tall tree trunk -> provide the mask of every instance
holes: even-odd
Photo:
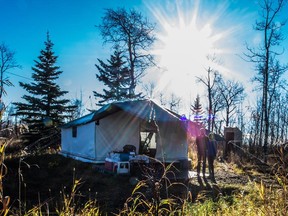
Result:
[[[227,106],[226,111],[226,127],[229,127],[229,109]]]
[[[267,159],[268,144],[269,122],[268,103],[268,89],[269,69],[270,49],[270,45],[271,43],[269,38],[269,42],[267,36],[268,32],[267,31],[270,26],[268,23],[267,17],[266,22],[266,27],[264,33],[264,40],[266,53],[265,56],[265,64],[263,74],[264,78],[263,83],[263,98],[264,118],[264,125],[265,123],[264,132],[264,142],[263,147],[264,159],[265,163]]]
[[[135,65],[133,55],[133,50],[131,38],[129,36],[128,41],[128,49],[129,57],[130,69],[129,73],[130,71],[130,82],[129,93],[129,97],[132,98],[134,97],[135,89]]]
[[[210,75],[212,71],[212,70],[209,66],[208,73],[208,98],[209,102],[208,100],[209,104],[208,105],[208,130],[210,133],[211,129],[211,122],[212,118],[211,120],[212,108],[212,92],[211,83],[211,79]]]

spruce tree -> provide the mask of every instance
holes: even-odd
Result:
[[[111,58],[106,61],[109,63],[104,63],[102,60],[98,59],[99,65],[95,64],[95,65],[99,72],[99,74],[96,74],[96,78],[101,82],[108,88],[103,88],[103,93],[98,93],[100,92],[93,91],[95,97],[98,101],[97,105],[101,106],[106,104],[110,102],[117,101],[130,98],[129,96],[130,78],[129,71],[125,61],[123,61],[123,57],[121,52],[115,49],[114,54],[109,57]]]
[[[29,93],[21,97],[27,102],[18,102],[14,103],[16,110],[16,116],[22,116],[22,121],[26,122],[29,126],[30,130],[38,132],[44,129],[48,128],[52,126],[57,126],[63,123],[65,119],[69,117],[71,112],[75,109],[75,106],[67,105],[70,101],[67,99],[63,99],[63,96],[69,92],[67,91],[62,91],[56,81],[62,73],[59,66],[55,65],[58,57],[54,55],[53,48],[53,44],[49,37],[49,33],[47,33],[47,39],[44,43],[45,47],[40,53],[38,60],[34,60],[36,66],[32,67],[32,71],[33,69],[32,77],[34,81],[27,83],[19,82],[19,85]]]
[[[202,106],[200,101],[200,97],[198,93],[197,95],[193,105],[191,105],[191,109],[192,113],[194,116],[194,121],[197,122],[203,122],[204,118],[203,117],[204,110],[203,112]]]

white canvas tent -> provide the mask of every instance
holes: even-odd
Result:
[[[109,104],[96,111],[66,124],[61,127],[61,154],[83,161],[88,161],[98,163],[104,163],[105,159],[110,152],[115,151],[121,151],[125,145],[133,145],[136,149],[136,154],[147,154],[161,161],[169,162],[188,159],[188,154],[187,127],[188,121],[180,116],[166,109],[150,100],[138,100],[132,101],[117,102]]]

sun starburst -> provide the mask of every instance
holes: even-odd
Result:
[[[193,91],[197,91],[195,88],[195,77],[205,73],[205,68],[209,64],[208,55],[220,54],[224,49],[218,45],[229,33],[229,31],[220,31],[215,28],[214,25],[218,18],[217,14],[211,14],[211,16],[204,19],[202,15],[200,19],[198,14],[200,1],[190,1],[191,4],[187,5],[183,5],[183,1],[176,1],[174,9],[172,3],[167,0],[166,11],[163,7],[150,7],[151,10],[154,16],[160,25],[160,29],[157,34],[158,42],[154,52],[159,62],[160,67],[164,69],[158,82],[157,86],[159,91],[167,90],[168,88],[175,94],[181,97],[187,97]]]

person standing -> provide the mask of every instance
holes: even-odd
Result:
[[[215,183],[216,182],[214,172],[214,161],[216,157],[217,153],[217,150],[215,138],[213,133],[210,133],[208,137],[207,147],[207,155],[208,163],[209,175],[211,179],[211,181]]]
[[[202,164],[202,170],[203,178],[205,178],[206,162],[206,154],[207,138],[205,128],[201,128],[200,132],[196,138],[197,154],[197,174],[198,178],[200,176],[201,166]]]

